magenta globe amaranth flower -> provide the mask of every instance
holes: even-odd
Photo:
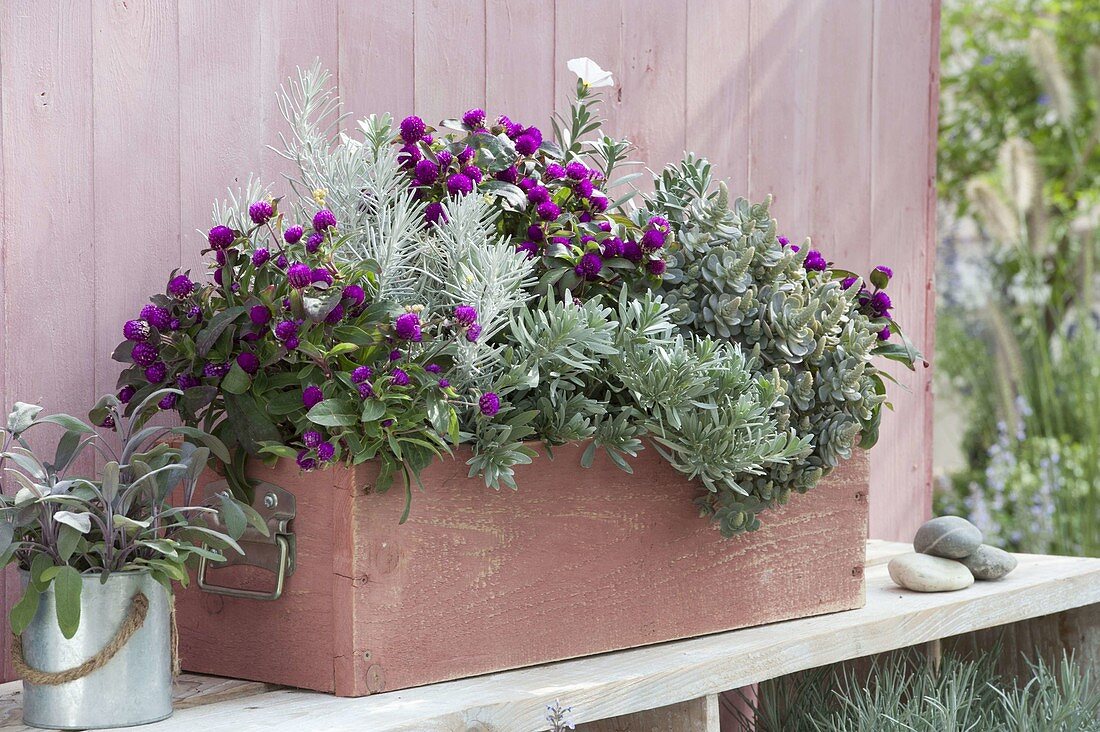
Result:
[[[516,253],[524,254],[527,259],[536,257],[538,253],[538,245],[534,242],[528,240],[516,245]]]
[[[390,353],[388,357],[389,362],[400,360],[403,356],[403,352],[399,349],[393,349]]]
[[[441,170],[444,170],[450,166],[454,159],[453,155],[448,150],[442,150],[437,153],[436,158],[439,164]]]
[[[870,299],[869,304],[873,311],[880,317],[887,317],[892,306],[891,300],[887,293],[881,290],[874,293]]]
[[[333,282],[333,274],[323,267],[318,268],[314,268],[311,272],[311,284],[323,283],[330,286]]]
[[[271,320],[272,315],[268,307],[264,305],[255,305],[249,309],[249,316],[252,323],[257,326],[262,326],[267,324]]]
[[[143,307],[140,313],[140,317],[151,325],[159,330],[165,330],[169,328],[171,320],[171,316],[168,309],[150,304]]]
[[[484,110],[479,108],[469,109],[463,116],[462,120],[465,125],[472,128],[479,128],[484,125],[486,114]]]
[[[467,165],[461,170],[462,174],[468,177],[476,184],[481,183],[483,179],[483,172],[480,168],[474,165]]]
[[[268,249],[264,248],[258,248],[253,252],[251,260],[254,267],[260,267],[270,259],[270,253]]]
[[[878,333],[878,339],[884,341],[888,340],[892,334],[891,329],[889,325],[882,328]]]
[[[258,371],[260,366],[260,360],[256,354],[249,352],[242,352],[237,356],[236,361],[238,365],[246,374],[253,375]]]
[[[804,268],[809,271],[824,271],[827,267],[827,262],[821,253],[815,250],[810,250],[807,254],[806,258],[804,261]]]
[[[567,173],[564,167],[557,163],[551,163],[546,166],[545,173],[545,178],[548,180],[554,180],[566,177]]]
[[[647,262],[646,266],[649,273],[654,276],[663,276],[667,269],[667,265],[665,261],[661,259],[652,259]]]
[[[842,289],[847,290],[853,286],[858,280],[858,277],[853,276],[849,276],[842,279],[840,283]]]
[[[599,255],[593,252],[585,253],[574,269],[576,274],[586,280],[595,279],[598,275],[602,268],[603,262]]]
[[[622,256],[628,260],[635,263],[639,263],[642,261],[644,254],[638,243],[629,239],[622,243]]]
[[[178,389],[185,390],[199,386],[201,382],[199,378],[191,374],[181,374],[176,378]]]
[[[470,193],[473,189],[473,181],[467,176],[461,173],[457,173],[450,176],[447,180],[446,186],[448,191],[451,195],[465,195]]]
[[[589,198],[594,192],[595,188],[591,181],[586,178],[575,183],[573,187],[575,194],[582,198]],[[589,216],[586,214],[582,214],[582,217]]]
[[[515,184],[518,179],[518,171],[516,166],[513,165],[494,174],[494,179],[504,182]]]
[[[298,348],[300,344],[300,340],[296,335],[287,339],[284,343],[285,348],[289,351],[294,350]]]
[[[399,164],[404,168],[409,169],[413,169],[417,163],[423,158],[419,148],[413,144],[408,144],[400,148],[398,159]]]
[[[99,422],[98,426],[103,428],[110,429],[114,429],[116,425],[115,418],[113,414],[108,413],[103,420]]]
[[[480,336],[481,332],[481,325],[475,323],[466,329],[465,338],[470,342],[476,342]]]
[[[347,303],[350,307],[354,308],[362,306],[365,301],[365,292],[361,286],[352,284],[345,287],[342,292],[342,300]]]
[[[538,149],[540,144],[535,137],[529,134],[523,134],[518,137],[515,142],[516,149],[519,154],[523,156],[529,156],[534,154]]]
[[[337,221],[333,212],[328,209],[321,209],[313,215],[313,226],[316,231],[322,232],[329,228],[333,228],[337,226]]]
[[[670,233],[671,229],[670,223],[666,218],[659,216],[653,216],[647,221],[647,226],[651,228],[666,234]]]
[[[437,383],[440,389],[444,389],[449,388],[450,384],[449,380],[445,378],[440,378]]]
[[[292,286],[298,289],[304,288],[312,283],[313,270],[307,265],[302,263],[295,263],[290,266],[287,272],[287,276],[289,281]]]
[[[784,236],[777,236],[777,240],[781,247],[785,247],[789,245],[789,238]]]
[[[487,392],[480,397],[479,402],[479,409],[482,414],[490,417],[494,416],[499,412],[500,404],[499,398],[497,394],[493,392]]]
[[[390,378],[391,384],[395,386],[404,386],[409,384],[409,375],[403,370],[397,367],[393,372]]]
[[[526,194],[529,201],[535,204],[539,204],[549,200],[550,196],[548,189],[540,185],[534,185],[527,190]]]
[[[309,457],[307,450],[300,450],[296,457],[296,462],[300,469],[304,471],[310,471],[316,468],[316,462],[313,458]]]
[[[325,316],[325,323],[332,325],[340,322],[343,318],[346,310],[342,304],[338,304]]]
[[[208,242],[211,247],[216,250],[223,250],[231,246],[235,239],[235,235],[232,229],[223,225],[218,225],[210,229],[208,233]]]
[[[394,324],[394,331],[397,336],[403,340],[418,342],[422,340],[422,335],[419,314],[415,312],[408,312],[397,317]]]
[[[644,232],[639,244],[644,251],[655,251],[663,247],[666,241],[666,235],[662,232],[656,229],[652,229]]]
[[[280,254],[275,261],[276,266],[280,269],[285,269],[288,267],[289,261],[285,254]]]
[[[436,181],[439,175],[439,169],[437,164],[430,160],[425,159],[418,162],[414,169],[414,176],[417,182],[421,185],[430,185]]]
[[[403,119],[400,125],[400,132],[401,138],[405,143],[410,144],[415,143],[422,138],[426,130],[426,126],[423,120],[419,116],[412,115]]]
[[[285,341],[296,336],[299,330],[298,324],[290,320],[285,320],[278,323],[275,327],[274,332],[277,339],[281,341]]]
[[[466,165],[474,158],[475,150],[467,144],[462,151],[458,153],[457,158],[460,165]]]
[[[324,396],[321,388],[315,385],[310,385],[303,390],[302,399],[304,405],[306,409],[310,409],[317,404],[324,400]]]
[[[149,324],[143,320],[129,320],[124,323],[123,332],[125,340],[137,342],[143,342],[147,340],[151,332]]]
[[[267,222],[273,214],[273,208],[270,202],[264,200],[252,203],[249,207],[248,211],[250,219],[256,224],[263,224]]]
[[[332,443],[326,442],[322,442],[316,449],[318,458],[322,461],[327,462],[332,460],[335,454],[335,448]]]
[[[163,362],[157,361],[145,368],[144,373],[145,377],[149,382],[154,384],[161,383],[167,377],[167,367]]]
[[[455,322],[462,326],[468,327],[476,323],[478,316],[478,312],[473,306],[467,305],[459,305],[454,308],[453,317]]]
[[[579,180],[588,176],[589,170],[584,164],[576,161],[574,161],[567,164],[565,168],[566,175],[573,180]]]
[[[601,245],[604,258],[611,258],[623,256],[623,241],[617,237],[612,236],[604,240]]]
[[[888,266],[882,265],[874,267],[874,271],[880,273],[885,276],[887,280],[892,279],[894,274],[892,269]]]
[[[308,253],[313,254],[317,252],[324,241],[324,234],[317,232],[312,232],[306,241],[305,248]]]
[[[557,204],[551,201],[547,201],[538,205],[536,212],[539,219],[546,221],[552,221],[557,219],[561,214],[561,209]]]
[[[323,440],[322,434],[316,430],[306,430],[302,435],[302,442],[309,448],[316,448]]]
[[[132,399],[136,392],[136,388],[130,385],[126,385],[120,389],[117,396],[119,400],[122,404],[128,404]]]
[[[353,383],[359,384],[365,382],[371,378],[373,374],[372,370],[369,366],[361,365],[354,369],[351,376]]]
[[[441,221],[446,222],[447,218],[442,204],[438,202],[432,202],[425,207],[424,214],[426,224],[435,224]]]
[[[178,395],[174,393],[164,396],[158,403],[159,407],[164,410],[169,410],[174,408],[178,399]]]
[[[148,366],[156,362],[159,357],[159,349],[154,345],[144,342],[135,343],[131,351],[131,358],[133,362],[143,366]]]
[[[292,245],[298,242],[303,235],[304,231],[302,227],[296,225],[287,228],[283,235],[284,241],[288,244]]]
[[[442,368],[438,364],[430,363],[424,367],[427,373],[437,374],[441,372]]]
[[[357,385],[358,392],[361,399],[366,399],[374,396],[373,388],[370,383],[364,382]]]
[[[187,275],[181,274],[174,277],[169,281],[167,289],[169,294],[178,299],[183,299],[189,296],[195,288],[195,284],[190,279]]]

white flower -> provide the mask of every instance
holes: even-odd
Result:
[[[567,64],[567,68],[578,76],[583,83],[590,87],[595,88],[614,86],[614,81],[611,73],[602,69],[597,63],[586,57],[571,59]]]

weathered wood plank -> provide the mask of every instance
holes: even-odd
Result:
[[[564,99],[555,96],[555,63],[564,65],[567,59],[555,59],[554,34],[554,0],[486,0],[486,109],[492,119],[501,114],[508,114],[514,121],[539,127],[549,140],[551,112],[564,109]]]
[[[357,0],[339,0],[339,86],[343,111],[353,113],[345,127],[370,114],[390,113],[395,119],[395,124],[414,111],[415,66],[414,47],[414,2],[380,3]]]
[[[95,30],[93,46],[93,183],[95,194],[94,228],[95,334],[95,394],[113,393],[121,366],[107,357],[122,337],[122,322],[135,317],[150,295],[164,291],[168,272],[180,265],[179,144],[177,2],[168,0],[154,3],[92,3],[92,23]],[[155,262],[157,266],[127,267],[136,257]],[[126,269],[125,286],[121,286],[119,268]]]
[[[415,111],[431,126],[448,117],[461,117],[466,110],[484,106],[486,95],[486,51],[485,0],[466,0],[459,2],[444,0],[414,0],[415,14]]]
[[[580,724],[576,728],[577,732],[719,732],[719,720],[718,697],[715,693],[703,697],[660,708],[637,712],[608,719]]]
[[[896,275],[890,289],[896,316],[914,343],[928,356],[933,348],[935,301],[932,280],[935,262],[935,156],[938,102],[939,2],[903,3],[876,0],[874,7],[874,64],[870,142],[871,174],[869,265],[885,264],[893,267]],[[915,373],[893,363],[887,368],[901,383],[890,391],[895,410],[884,412],[880,438],[883,445],[909,445],[906,450],[888,450],[872,460],[872,503],[871,536],[907,540],[931,513],[932,480],[932,402],[930,370],[919,368]]]
[[[916,594],[894,587],[883,564],[868,569],[868,605],[863,609],[776,624],[486,676],[356,699],[339,699],[314,693],[283,690],[252,698],[181,711],[174,719],[151,728],[157,732],[202,728],[210,732],[245,725],[291,725],[302,719],[331,730],[353,729],[430,731],[477,729],[487,732],[539,728],[547,704],[558,701],[573,708],[575,721],[586,722],[630,713],[640,708],[670,705],[796,671],[1093,604],[1100,603],[1100,560],[1020,555],[1020,568],[1000,582],[980,583],[960,593]]]
[[[94,330],[95,276],[92,103],[92,9],[88,3],[55,1],[47,2],[0,2],[0,87],[3,91],[0,114],[3,139],[3,267],[0,273],[0,296],[3,300],[4,337],[0,351],[4,373],[4,414],[14,401],[42,404],[46,410],[85,415],[94,398],[97,356]],[[22,591],[15,571],[4,572],[5,598],[14,601]],[[52,446],[57,433],[47,429],[27,436],[34,445]],[[7,633],[3,633],[3,678],[10,678]],[[131,226],[140,229],[140,208],[131,207]],[[90,452],[73,469],[84,470],[92,465]]]

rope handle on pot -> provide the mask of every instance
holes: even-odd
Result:
[[[48,672],[36,670],[27,665],[23,652],[22,641],[19,635],[13,638],[11,656],[14,670],[19,677],[32,684],[47,686],[56,686],[83,678],[102,668],[114,658],[130,639],[143,625],[147,616],[149,605],[148,597],[139,591],[132,599],[130,611],[122,625],[108,644],[91,658],[74,668],[57,672]],[[178,651],[178,632],[176,623],[174,597],[172,599],[170,609],[171,652],[173,677],[180,674],[180,665]]]

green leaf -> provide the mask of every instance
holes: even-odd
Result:
[[[264,444],[259,450],[259,454],[269,454],[284,458],[293,459],[297,457],[297,452],[291,447],[281,444],[276,443],[274,444]]]
[[[28,404],[20,402],[16,402],[12,410],[9,414],[7,422],[7,430],[16,435],[20,434],[32,425],[37,415],[44,409],[38,405]]]
[[[370,423],[378,421],[386,412],[386,408],[385,403],[380,400],[371,398],[364,401],[361,413],[360,418],[363,423]]]
[[[238,363],[234,362],[230,370],[222,380],[220,384],[221,388],[225,391],[232,394],[243,394],[248,391],[252,381],[250,376],[242,369]]]
[[[14,532],[14,524],[8,520],[4,520],[0,522],[0,555],[7,552],[12,543]]]
[[[40,602],[41,592],[34,584],[28,584],[22,596],[10,612],[9,620],[13,635],[21,635],[33,619],[37,611]]]
[[[222,332],[238,318],[244,315],[246,311],[245,306],[234,306],[223,311],[214,316],[206,327],[196,336],[196,345],[199,355],[206,356],[214,345]]]
[[[58,442],[53,463],[51,467],[54,472],[60,472],[65,469],[79,451],[82,438],[80,433],[68,429],[62,436]]]
[[[62,525],[59,531],[57,545],[58,553],[63,561],[68,562],[75,551],[82,537],[82,533],[67,525]]]
[[[97,434],[96,430],[82,421],[76,418],[66,414],[54,414],[35,421],[36,424],[45,423],[51,423],[59,425],[70,431],[85,434]]]
[[[83,583],[79,572],[73,567],[66,566],[61,569],[54,581],[54,587],[58,626],[66,639],[71,639],[78,629],[81,615],[81,605],[80,600]]]
[[[229,452],[224,443],[216,437],[200,429],[186,426],[180,426],[172,429],[174,433],[188,437],[206,447],[221,461],[227,463],[231,462],[231,457]]]
[[[331,358],[341,355],[359,350],[360,346],[353,343],[342,342],[344,343],[339,343],[327,352],[326,357]]]
[[[238,395],[226,394],[227,418],[231,432],[236,436],[241,446],[250,454],[256,454],[260,442],[282,442],[282,437],[278,429],[270,420],[251,395],[245,394]]]
[[[91,529],[91,514],[86,512],[76,513],[68,511],[58,511],[53,514],[54,521],[70,526],[82,534],[87,534]]]
[[[313,406],[306,415],[307,419],[316,424],[329,427],[344,426],[353,426],[358,420],[354,404],[348,400],[342,399],[327,399]]]
[[[105,464],[101,473],[101,490],[106,500],[111,501],[115,498],[118,492],[120,484],[120,467],[117,462],[112,461]]]
[[[221,500],[221,507],[219,511],[221,520],[225,526],[230,537],[237,540],[242,535],[247,527],[248,521],[243,510],[238,502],[230,497],[220,496]]]

